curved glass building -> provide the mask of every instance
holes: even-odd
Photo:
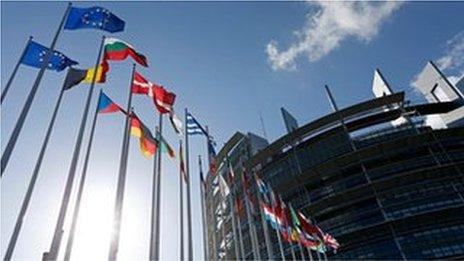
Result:
[[[254,135],[237,133],[226,143],[217,156],[218,175],[209,175],[206,184],[208,252],[210,259],[225,258],[282,258],[276,232],[261,219],[256,203],[256,189],[250,174],[239,181],[243,172],[254,173],[269,184],[287,202],[310,218],[321,228],[334,236],[341,245],[339,252],[327,251],[328,258],[345,259],[385,259],[464,258],[464,126],[434,129],[424,123],[424,118],[428,115],[450,113],[462,107],[461,100],[408,106],[404,101],[404,93],[396,93],[364,102],[339,110],[335,107],[334,112],[298,128],[268,145]],[[283,244],[284,255],[288,258],[318,259],[319,253],[309,252],[287,244]],[[228,180],[229,190],[225,193],[218,176],[228,177],[231,167],[234,171],[235,181]],[[250,187],[250,196],[243,192],[243,188]],[[240,212],[244,205],[246,211]]]

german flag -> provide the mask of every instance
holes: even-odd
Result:
[[[140,147],[142,154],[146,157],[150,157],[154,155],[157,149],[158,145],[158,141],[155,139],[150,131],[140,120],[134,113],[132,113],[131,118],[131,128],[130,133],[134,136],[139,138],[140,143]]]

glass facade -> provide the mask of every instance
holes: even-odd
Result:
[[[341,126],[336,126],[305,139],[297,139],[276,152],[269,153],[266,158],[254,163],[249,171],[257,174],[282,196],[283,200],[302,212],[338,240],[341,246],[338,252],[327,252],[328,258],[345,259],[391,259],[464,258],[464,127],[458,127],[435,130],[417,123],[413,125],[394,126],[365,132],[361,135],[348,134]],[[244,250],[238,253],[240,258],[256,258],[256,250],[263,260],[269,257],[265,237],[270,237],[271,254],[277,259],[281,256],[276,232],[268,225],[268,235],[258,212],[249,216],[243,212],[240,216],[240,228],[236,222],[236,235],[241,234]],[[241,173],[242,166],[250,166],[254,158],[249,142],[245,137],[227,152],[228,158],[236,173]],[[226,258],[235,258],[233,228],[230,224]],[[229,197],[238,198],[242,205],[247,205],[243,190],[243,183],[236,186]],[[298,259],[301,252],[298,248],[284,243],[284,253],[288,259],[294,254]],[[255,186],[250,186],[251,198],[257,197]],[[234,203],[229,213],[239,216]],[[228,171],[223,164],[221,171],[225,175]],[[220,231],[216,231],[217,238],[221,236]],[[309,260],[307,251],[304,255]],[[318,259],[313,251],[313,258]]]

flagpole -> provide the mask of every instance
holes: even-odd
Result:
[[[202,164],[201,155],[198,155],[198,161],[200,173],[199,177],[200,179],[200,187],[201,197],[202,217],[203,237],[204,258],[204,260],[208,260],[208,252],[209,254],[208,247],[209,242],[208,237],[208,233],[205,231],[207,230],[206,225],[206,219],[207,217],[205,213],[206,209],[205,208],[205,201],[206,193],[204,187]]]
[[[179,179],[179,203],[180,223],[180,261],[184,261],[184,234],[183,236],[184,225],[183,202],[183,177],[182,168],[180,168]],[[183,154],[182,147],[182,141],[180,138],[179,143],[179,152]],[[179,159],[183,159],[183,155],[179,155]]]
[[[218,255],[217,253],[217,249],[216,232],[217,225],[216,220],[217,222],[214,206],[214,202],[213,193],[211,193],[210,192],[209,197],[211,197],[209,201],[210,203],[209,207],[205,209],[207,214],[209,209],[210,211],[210,218],[213,224],[212,225],[212,234],[211,232],[212,238],[212,242],[211,242],[213,249],[211,250],[212,254],[212,259],[210,260],[216,260]],[[213,188],[213,181],[211,187]],[[210,191],[213,192],[213,190]]]
[[[156,247],[155,244],[155,235],[157,234],[156,229],[157,212],[156,203],[157,195],[156,191],[157,185],[157,164],[158,154],[161,153],[160,150],[160,142],[158,142],[158,146],[157,151],[153,158],[153,170],[152,189],[151,212],[150,236],[149,259],[150,260],[151,260],[155,258]],[[155,125],[155,136],[157,135],[158,131],[158,126]]]
[[[217,225],[216,220],[217,222],[216,215],[216,209],[214,206],[214,195],[212,194],[211,193],[212,199],[211,198],[212,204],[212,213],[214,220],[213,236],[214,243],[213,241],[214,247],[214,258],[213,260],[217,259],[219,257],[218,244],[216,234]],[[208,126],[205,126],[206,145],[207,149],[208,157],[208,166],[212,165],[211,164],[210,158],[209,155],[209,130]],[[220,249],[220,244],[219,247]]]
[[[260,260],[261,258],[259,250],[257,245],[258,245],[257,241],[256,232],[252,215],[251,214],[251,205],[249,201],[249,199],[247,199],[247,191],[244,191],[245,197],[245,207],[247,215],[247,221],[248,221],[250,237],[252,245],[254,259]],[[246,182],[245,179],[244,173],[245,169],[242,169],[242,183]],[[243,183],[242,186],[246,190],[245,186]]]
[[[97,73],[94,73],[91,85],[88,91],[87,98],[84,111],[82,117],[79,130],[74,149],[73,154],[71,165],[69,171],[61,204],[58,219],[56,225],[54,234],[51,246],[49,251],[43,254],[43,260],[57,260],[59,250],[61,243],[63,232],[63,228],[70,198],[77,167],[79,156],[81,146],[89,111],[91,101],[95,85],[96,77]],[[100,46],[95,65],[95,68],[98,68],[104,43],[105,37],[103,35]]]
[[[2,104],[6,96],[14,78],[20,65],[23,58],[26,52],[30,42],[32,41],[33,37],[34,36],[29,36],[27,43],[26,41],[26,46],[25,46],[19,59],[13,70],[13,71],[6,85],[1,94],[1,99],[0,104]]]
[[[132,112],[132,85],[136,66],[135,62],[132,68],[131,79],[128,92],[129,92],[126,112],[127,112],[126,116],[122,146],[120,162],[118,178],[116,195],[114,213],[112,236],[110,244],[109,255],[108,261],[113,261],[117,259],[117,255],[118,251],[123,207],[124,193],[126,176],[127,172],[128,150],[130,142],[129,136],[130,134],[130,120]]]
[[[329,85],[325,85],[326,94],[333,109],[337,114],[339,118],[340,123],[346,135],[352,151],[356,153],[357,152],[357,148],[349,133],[349,131],[345,123],[343,116],[338,109],[337,105],[328,86]],[[373,190],[375,197],[376,202],[382,214],[383,217],[387,222],[389,219],[386,214],[383,206],[378,197],[377,189],[372,185],[371,180],[368,174],[367,175],[367,170],[362,160],[358,154],[358,160],[367,183]],[[406,257],[404,253],[400,243],[397,238],[396,233],[392,225],[390,223],[388,226],[391,233],[393,237],[395,244],[399,251],[403,260],[406,260]]]
[[[241,210],[237,209],[237,218],[238,218],[237,222],[238,226],[238,232],[240,247],[240,259],[245,259],[245,254],[243,240],[242,228],[241,224],[240,211]],[[238,200],[240,200],[239,198]]]
[[[309,247],[306,247],[307,252],[309,256],[310,261],[313,261],[313,259],[311,251]]]
[[[102,94],[102,90],[100,89],[99,99],[98,99],[92,122],[91,128],[90,135],[87,146],[86,153],[82,170],[82,173],[80,178],[78,190],[75,203],[73,216],[69,234],[66,246],[64,260],[66,261],[70,260],[73,244],[77,222],[79,214],[82,196],[86,178],[90,153],[92,147],[94,135],[98,114],[98,102]]]
[[[12,256],[17,240],[19,235],[26,212],[27,211],[38,176],[41,164],[44,157],[45,153],[54,125],[57,115],[62,99],[65,89],[65,83],[63,83],[59,96],[56,102],[55,106],[43,143],[31,177],[25,197],[23,200],[19,215],[18,215],[14,229],[8,245],[4,260],[10,260]]]
[[[156,230],[154,259],[156,260],[160,259],[160,215],[161,211],[160,207],[161,201],[160,203],[161,193],[161,173],[162,155],[161,150],[158,154],[157,174],[156,179],[157,179],[156,186],[157,184],[156,191],[156,215],[157,213],[156,220]],[[163,127],[163,114],[160,113],[159,118],[159,140],[161,143],[160,147],[161,145],[162,147],[163,133],[162,135]]]
[[[23,107],[8,142],[2,155],[1,162],[1,167],[0,177],[2,177],[16,143],[18,138],[35,96],[42,78],[44,74],[53,52],[64,23],[71,7],[71,2],[69,2],[61,21],[50,46],[49,50],[45,56],[44,61],[39,72],[31,89],[28,95],[26,102]]]
[[[235,180],[233,185],[232,183],[232,188],[230,189],[229,200],[229,206],[230,210],[229,213],[231,217],[232,223],[233,237],[234,241],[235,259],[238,259],[239,255],[239,248],[236,231],[236,221],[234,213],[233,198],[235,186]],[[231,181],[230,178],[230,174],[233,170],[230,162],[228,156],[226,156],[226,161],[228,165],[229,169],[229,181]]]
[[[274,259],[273,249],[271,245],[269,231],[268,225],[265,219],[261,204],[262,200],[261,193],[260,191],[257,191],[259,207],[260,214],[261,218],[261,222],[263,227],[265,238],[266,247],[267,249],[268,259]],[[255,184],[257,183],[257,178],[256,174],[254,174]]]
[[[192,227],[191,205],[191,195],[190,188],[191,188],[189,164],[189,140],[187,126],[187,120],[188,110],[189,109],[185,108],[185,117],[184,121],[185,131],[185,135],[186,163],[185,161],[186,167],[186,171],[189,182],[187,184],[187,226],[188,248],[188,260],[193,260],[192,236],[192,230],[191,225]]]
[[[277,219],[276,218],[276,223],[277,229],[275,229],[278,240],[279,248],[281,255],[282,260],[285,260],[285,253],[284,253],[282,241],[280,231],[280,226],[277,221]],[[271,205],[273,213],[276,214],[275,205],[276,203],[277,205],[277,199],[276,201],[275,195],[271,187],[270,189],[272,194],[270,195],[272,196],[271,201]]]

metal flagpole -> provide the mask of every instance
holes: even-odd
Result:
[[[202,213],[202,217],[203,237],[204,259],[204,260],[208,260],[208,253],[209,253],[208,249],[208,245],[209,243],[207,229],[206,224],[206,220],[207,216],[205,212],[206,211],[205,204],[206,190],[205,192],[203,176],[202,163],[201,157],[202,156],[198,155],[198,160],[199,168],[200,176],[199,174],[200,182],[201,201]]]
[[[245,197],[245,205],[247,216],[248,223],[249,227],[250,237],[254,254],[254,259],[260,260],[261,258],[259,250],[258,245],[255,227],[252,215],[251,214],[251,201],[250,203],[248,198],[247,200],[247,194],[246,196],[247,191],[244,191]],[[242,172],[242,183],[247,181],[245,181],[244,173],[245,169],[243,169]],[[241,185],[245,188],[244,184]]]
[[[234,183],[230,189],[229,198],[228,196],[229,210],[230,208],[229,213],[231,216],[232,223],[233,237],[234,243],[235,259],[239,259],[239,249],[237,237],[236,229],[236,221],[234,213],[234,207],[233,203],[234,199],[233,200],[235,187],[235,181]],[[226,156],[226,160],[229,168],[229,180],[232,184],[232,180],[230,178],[230,174],[233,170],[232,166],[228,157],[229,156]]]
[[[37,91],[42,78],[44,74],[52,54],[64,23],[71,7],[71,3],[69,3],[67,7],[57,30],[50,46],[49,50],[45,56],[43,64],[29,93],[26,102],[23,107],[14,128],[9,140],[2,155],[1,162],[1,168],[0,177],[3,176],[4,171],[7,165],[20,133]]]
[[[191,201],[191,191],[190,193],[191,183],[189,165],[189,141],[188,134],[187,119],[188,111],[186,107],[185,110],[185,116],[184,120],[185,132],[185,157],[186,171],[187,177],[189,177],[187,185],[187,227],[188,249],[188,260],[193,260],[192,236],[192,230]]]
[[[240,209],[237,209],[237,218],[238,232],[240,251],[240,259],[245,259],[245,253],[244,249],[243,238],[241,222],[240,213]],[[239,198],[238,200],[240,200]]]
[[[135,62],[133,65],[130,84],[129,85],[129,92],[126,112],[127,112],[126,116],[122,146],[117,187],[115,203],[112,236],[110,244],[109,255],[109,260],[112,261],[116,260],[119,244],[120,230],[121,224],[124,195],[125,183],[127,171],[128,151],[130,141],[129,137],[130,133],[130,119],[132,112],[132,106],[131,108],[133,92],[132,94],[132,85],[136,66]]]
[[[212,260],[217,260],[218,254],[217,246],[216,233],[217,226],[216,211],[213,204],[214,198],[213,198],[214,196],[212,192],[210,196],[211,197],[210,204],[210,212],[212,216],[213,225],[212,232],[212,244],[213,248],[212,253]]]
[[[78,191],[74,208],[74,212],[73,214],[72,221],[68,238],[66,247],[65,252],[64,260],[66,261],[70,260],[71,252],[72,250],[76,227],[79,214],[80,206],[87,173],[88,165],[95,129],[96,124],[98,115],[98,101],[101,99],[98,99],[92,122],[92,125],[86,151],[83,168],[82,167],[82,172],[79,183]],[[99,98],[102,94],[102,90],[100,90]]]
[[[70,198],[77,166],[81,146],[89,111],[91,101],[95,85],[96,77],[97,73],[95,72],[93,76],[92,82],[90,87],[88,91],[87,98],[84,110],[81,121],[80,126],[73,153],[71,164],[69,171],[61,204],[58,219],[56,225],[54,234],[51,246],[49,251],[43,254],[43,260],[57,260],[59,250],[61,243],[63,232],[63,228]],[[95,68],[98,68],[103,47],[105,38],[103,35],[101,42],[95,65]]]
[[[184,229],[184,225],[183,218],[184,220],[183,203],[183,179],[182,175],[186,174],[182,172],[182,168],[180,168],[179,183],[179,204],[180,224],[180,240],[179,238],[180,244],[180,260],[183,261],[184,259],[184,237],[183,233]],[[182,152],[183,154],[182,145],[182,140],[179,140],[179,160],[183,158]],[[183,164],[182,162],[179,164]]]
[[[296,255],[294,249],[294,245],[291,243],[289,243],[291,250],[292,260],[297,260],[296,257]]]
[[[2,104],[7,94],[13,80],[15,76],[23,58],[26,52],[30,42],[32,41],[33,37],[31,36],[29,36],[28,40],[24,49],[17,63],[14,68],[12,73],[6,85],[1,94],[1,99],[0,104]]]
[[[301,256],[301,260],[305,260],[304,250],[302,245],[300,241],[299,243],[299,247]]]
[[[154,247],[155,247],[153,252],[154,254],[153,258],[157,261],[160,257],[160,215],[161,211],[160,207],[161,189],[161,170],[162,158],[162,154],[161,147],[158,156],[157,170],[156,181],[156,225],[155,231],[156,231],[154,243]],[[162,136],[163,127],[162,129],[163,123],[163,114],[160,113],[159,117],[159,121],[158,138],[161,143],[160,146],[162,146],[163,134]]]
[[[306,248],[310,261],[313,261],[313,257],[311,251],[309,247],[306,247]]]
[[[153,169],[152,190],[151,212],[150,239],[149,256],[149,260],[151,260],[155,258],[156,247],[155,246],[155,235],[157,234],[156,229],[157,212],[156,203],[157,195],[156,191],[157,185],[157,169],[159,149],[158,152],[154,155],[153,160]],[[155,125],[155,134],[159,133],[158,132],[158,126]]]
[[[10,260],[12,256],[22,225],[26,212],[27,211],[38,176],[40,169],[41,164],[44,157],[45,153],[54,125],[57,115],[62,99],[65,90],[64,88],[65,84],[64,82],[61,90],[52,115],[42,146],[31,177],[25,197],[23,200],[19,215],[16,221],[12,236],[11,236],[4,259],[5,260]]]
[[[338,115],[340,123],[346,135],[349,142],[351,148],[353,152],[357,152],[357,148],[349,133],[348,129],[344,121],[344,119],[337,106],[328,85],[325,85],[325,89],[331,105],[333,109]],[[386,214],[383,206],[378,198],[378,194],[376,188],[372,186],[370,177],[367,174],[367,170],[361,158],[358,158],[363,173],[365,177],[367,182],[372,188],[374,192],[375,198],[381,212],[385,220],[389,220]],[[390,223],[388,226],[393,237],[395,244],[399,251],[403,260],[406,260],[406,257],[398,240],[395,232],[392,225]],[[318,255],[319,257],[319,252]]]
[[[276,223],[277,229],[275,229],[278,240],[279,248],[281,255],[282,260],[285,260],[285,255],[282,242],[279,225],[276,219]],[[273,192],[272,188],[269,187],[271,194],[271,205],[273,213],[276,214],[275,206],[277,203],[274,192]]]
[[[265,219],[263,211],[261,206],[261,202],[263,202],[263,200],[261,196],[261,192],[259,191],[257,191],[259,207],[260,215],[265,237],[266,249],[267,249],[268,259],[274,259],[273,249],[270,241],[270,237],[269,232],[268,225]],[[256,174],[254,174],[255,182],[257,182],[257,178]]]

